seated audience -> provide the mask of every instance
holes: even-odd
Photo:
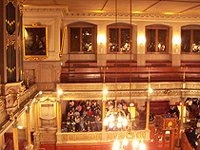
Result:
[[[62,131],[65,132],[72,132],[91,131],[101,131],[102,127],[101,120],[102,120],[101,116],[101,108],[99,103],[95,100],[79,101],[75,101],[71,100],[67,103],[66,108],[66,115],[64,115],[62,122]]]

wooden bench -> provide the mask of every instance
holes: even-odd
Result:
[[[170,67],[172,63],[170,62],[172,61],[164,60],[165,61],[161,60],[147,60],[146,62],[146,66],[153,67]]]
[[[81,82],[85,83],[90,82],[103,82],[104,78],[104,74],[105,76],[106,82],[131,82],[147,82],[148,80],[149,72],[150,74],[150,82],[155,82],[179,81],[179,82],[183,81],[185,74],[185,81],[200,81],[200,67],[171,67],[157,66],[139,67],[135,66],[135,62],[125,61],[116,62],[112,61],[108,61],[106,67],[97,66],[96,62],[87,61],[89,62],[84,61],[84,62],[76,61],[78,62],[67,62],[68,65],[62,67],[61,72],[61,82]]]
[[[184,67],[200,67],[200,61],[181,61],[181,66]]]

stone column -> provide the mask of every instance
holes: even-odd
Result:
[[[33,146],[31,140],[31,131],[30,116],[30,107],[29,105],[25,111],[26,111],[26,123],[27,131],[26,129],[27,135],[27,148],[28,150],[32,150],[33,148]]]
[[[19,150],[18,137],[18,130],[17,125],[17,121],[16,119],[13,125],[12,124],[13,130],[12,128],[13,132],[13,138],[14,150]]]

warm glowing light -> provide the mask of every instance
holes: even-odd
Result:
[[[142,45],[140,44],[145,45],[146,41],[146,39],[144,35],[140,35],[137,37],[137,41],[138,45]]]
[[[141,11],[134,11],[131,13],[140,14],[144,12]]]
[[[125,136],[122,142],[122,146],[127,146],[128,144],[128,140]]]
[[[162,14],[168,15],[172,15],[177,13],[171,12],[165,12]]]
[[[132,145],[134,149],[139,147],[139,141],[136,139],[134,139],[132,143]]]
[[[100,13],[104,13],[106,11],[100,10],[94,10],[91,12]]]
[[[19,129],[23,129],[23,126],[19,125],[16,127]]]
[[[134,103],[130,103],[130,107],[133,107],[134,105]]]
[[[126,118],[124,118],[122,123],[125,128],[128,124],[128,122]]]
[[[132,143],[133,148],[135,149],[139,147],[139,141],[136,139],[134,139]]]
[[[105,97],[108,93],[108,89],[103,89],[103,94]]]
[[[113,144],[113,146],[112,150],[120,150],[120,143],[118,139],[116,139]]]
[[[29,38],[28,37],[28,33],[26,29],[25,28],[24,33],[25,39]]]
[[[97,38],[98,44],[101,44],[105,45],[106,41],[106,35],[104,34],[98,34]]]
[[[106,126],[107,126],[109,122],[109,119],[107,118],[105,118],[103,123],[105,127]]]
[[[123,120],[123,119],[120,115],[118,118],[118,122],[122,122]]]
[[[111,129],[115,126],[114,122],[110,122],[109,124],[109,128],[111,128]]]
[[[114,115],[110,115],[109,120],[110,118],[110,120],[112,123],[115,119]]]
[[[140,150],[146,150],[146,146],[143,142],[142,143],[141,142],[139,146]]]
[[[180,45],[181,44],[181,40],[180,36],[174,36],[173,39],[173,45]]]
[[[153,93],[153,90],[150,86],[148,89],[148,93],[151,94]]]
[[[42,91],[39,91],[39,95],[43,94],[42,93]]]
[[[122,128],[122,123],[118,122],[117,125],[118,130],[119,129]]]
[[[61,89],[60,88],[57,92],[59,96],[63,94],[63,90]]]

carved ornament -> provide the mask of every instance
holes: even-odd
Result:
[[[148,137],[149,132],[145,130],[140,130],[138,131],[132,131],[127,133],[127,131],[122,132],[124,131],[117,132],[113,131],[114,132],[96,132],[78,133],[57,133],[57,143],[61,144],[68,143],[88,143],[103,142],[114,141],[118,135],[118,139],[123,139],[126,134],[128,134],[130,139],[131,138],[134,137],[135,133],[137,138],[138,137],[141,138],[141,136],[144,140],[149,138]]]

